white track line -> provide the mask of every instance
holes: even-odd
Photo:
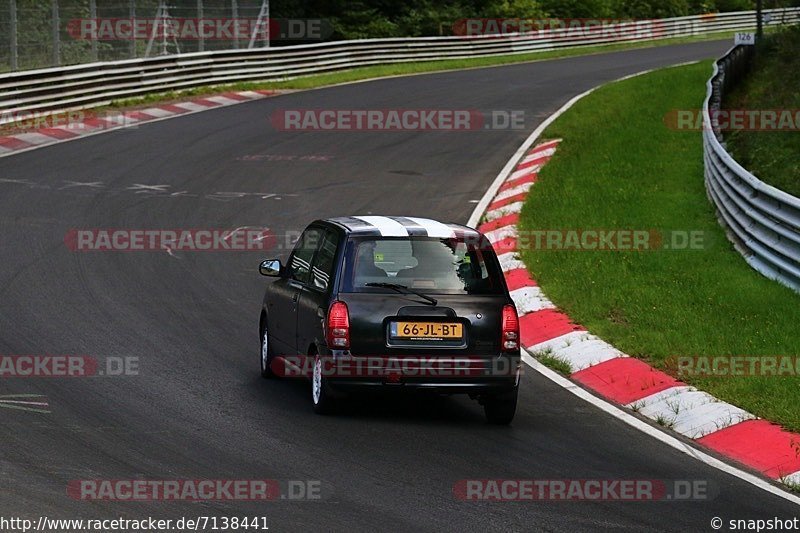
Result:
[[[681,440],[661,430],[599,398],[543,365],[527,353],[522,354],[523,361],[533,369],[578,397],[616,418],[653,438],[712,467],[743,480],[767,492],[796,504],[800,505],[800,496],[790,493],[751,473],[747,472],[728,464]]]
[[[669,434],[648,424],[642,420],[588,392],[574,383],[541,364],[527,353],[523,353],[522,359],[530,367],[547,378],[589,403],[642,432],[706,464],[749,483],[758,488],[796,504],[800,505],[800,496],[788,492],[753,474],[728,464]],[[517,164],[548,127],[579,101],[604,85],[603,84],[578,95],[570,100],[535,129],[514,154],[500,172],[475,208],[467,223],[468,226],[476,227],[486,209]],[[653,68],[609,82],[614,83],[653,72]],[[789,476],[789,481],[800,481],[800,472]],[[697,61],[674,65],[670,68],[699,63]]]

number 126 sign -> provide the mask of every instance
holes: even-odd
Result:
[[[755,45],[755,34],[751,33],[747,33],[737,32],[735,35],[735,45]]]

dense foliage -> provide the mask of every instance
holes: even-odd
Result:
[[[272,4],[275,16],[323,17],[332,20],[336,31],[333,38],[352,38],[435,35],[452,33],[453,23],[464,18],[514,17],[536,19],[544,17],[597,18],[657,18],[681,16],[703,13],[748,10],[755,8],[755,0],[439,0],[407,0],[400,2],[389,0],[274,0]],[[764,8],[796,4],[798,0],[764,0]]]
[[[800,79],[797,75],[800,65],[800,27],[794,26],[768,36],[759,48],[751,71],[744,81],[722,100],[724,107],[731,110],[781,110],[781,116],[785,118],[787,112],[791,117],[797,117],[796,109],[800,109]],[[795,196],[800,197],[800,132],[800,120],[795,119],[790,122],[782,122],[782,129],[775,131],[755,131],[737,130],[725,135],[728,147],[738,162],[762,180]]]

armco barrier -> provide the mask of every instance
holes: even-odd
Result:
[[[707,96],[703,109],[704,124],[710,125],[703,128],[705,173],[705,181],[708,195],[716,207],[721,223],[727,228],[729,237],[751,266],[763,275],[776,280],[800,292],[800,200],[761,181],[735,161],[726,150],[718,122],[718,114],[725,92],[746,74],[753,51],[753,46],[739,46],[733,48],[723,57],[715,63],[713,75],[707,85]]]
[[[380,64],[516,54],[635,41],[646,41],[748,29],[756,26],[755,12],[735,12],[657,20],[635,26],[641,35],[612,30],[591,38],[577,36],[571,28],[499,36],[407,38],[401,39],[373,39],[245,50],[205,52],[24,71],[0,75],[0,124],[11,122],[26,112],[58,111],[104,105],[114,100],[163,91],[177,90],[200,86],[259,80],[267,81],[287,79],[313,73],[327,72]],[[785,24],[800,20],[800,8],[767,10],[769,17],[767,24]]]

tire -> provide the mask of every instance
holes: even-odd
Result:
[[[488,423],[496,425],[509,425],[512,421],[515,415],[517,403],[518,391],[518,387],[515,387],[511,392],[490,396],[484,400],[484,411]]]
[[[269,379],[275,376],[271,365],[273,360],[272,348],[268,333],[268,329],[265,324],[261,337],[260,360],[260,371],[262,378]]]
[[[319,355],[315,353],[311,385],[312,391],[312,401],[314,412],[318,414],[325,415],[333,414],[336,410],[335,399],[331,393],[329,385],[322,371],[323,361]]]

